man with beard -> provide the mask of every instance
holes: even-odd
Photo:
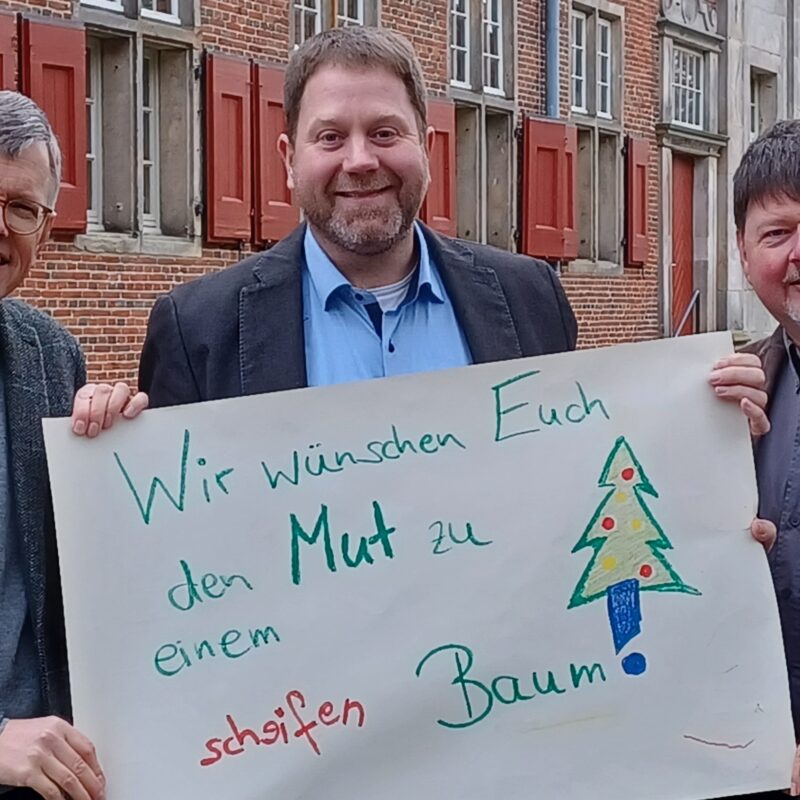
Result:
[[[434,131],[426,126],[425,86],[419,63],[407,39],[388,31],[348,26],[327,31],[306,41],[291,57],[284,82],[287,131],[278,144],[295,198],[307,222],[269,250],[224,271],[178,287],[155,303],[140,363],[140,387],[149,394],[152,407],[394,375],[570,350],[576,345],[576,321],[555,274],[548,264],[490,247],[440,236],[415,220],[430,181],[428,155]]]
[[[734,175],[734,212],[738,246],[745,275],[761,301],[780,324],[772,335],[747,348],[760,357],[766,373],[771,429],[758,443],[756,449],[756,469],[759,491],[759,516],[774,523],[778,529],[777,541],[770,553],[770,562],[777,595],[785,645],[796,737],[800,740],[800,354],[797,349],[800,344],[800,120],[780,122],[750,145]],[[800,795],[800,766],[796,758],[792,779],[791,795]],[[776,792],[763,798],[786,796]]]
[[[286,73],[284,90],[287,133],[278,140],[289,183],[307,222],[269,250],[252,256],[231,268],[178,287],[157,301],[152,311],[140,364],[139,383],[155,407],[387,376],[572,350],[576,341],[576,320],[554,271],[544,261],[437,234],[415,220],[430,182],[428,155],[435,134],[426,122],[426,93],[421,67],[410,43],[401,35],[382,29],[343,26],[311,37],[292,54]],[[755,435],[767,429],[763,375],[757,357],[738,355],[716,365],[710,379],[719,398],[740,403]],[[754,536],[768,544],[771,531],[754,527]]]
[[[435,133],[426,123],[426,93],[421,67],[410,43],[401,35],[382,29],[343,26],[312,37],[294,52],[287,67],[284,90],[287,133],[278,140],[290,187],[307,221],[268,251],[251,256],[233,267],[180,286],[155,302],[140,362],[139,385],[157,407],[387,376],[572,350],[576,341],[576,321],[556,275],[547,263],[480,244],[438,235],[415,219],[430,182],[428,155]],[[716,364],[709,378],[717,397],[740,404],[756,437],[768,429],[763,371],[756,355],[736,354]],[[775,534],[771,524],[756,520],[752,535],[768,548]]]

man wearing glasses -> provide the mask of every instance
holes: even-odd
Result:
[[[65,720],[70,716],[65,640],[54,527],[41,425],[42,417],[70,415],[76,393],[85,382],[84,360],[76,340],[52,319],[19,300],[7,298],[25,279],[52,227],[60,177],[61,158],[58,145],[45,115],[29,98],[3,90],[0,101],[0,795],[15,800],[42,796],[54,800],[99,800],[105,796],[105,783],[92,743]],[[105,414],[98,427],[108,427],[117,416],[134,417],[147,403],[143,394],[132,398],[126,385],[81,388],[75,409],[95,393],[103,394]],[[97,421],[75,418],[75,432],[96,435]]]

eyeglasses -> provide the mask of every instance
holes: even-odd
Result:
[[[54,213],[53,209],[31,200],[14,199],[0,202],[4,224],[7,229],[19,235],[29,235],[38,232],[44,224],[48,216]]]

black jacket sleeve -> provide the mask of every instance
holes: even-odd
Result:
[[[181,330],[177,307],[171,295],[166,295],[159,298],[151,311],[139,366],[139,388],[149,395],[151,408],[199,402],[203,399],[189,358]]]

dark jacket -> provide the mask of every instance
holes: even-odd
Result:
[[[783,328],[779,326],[772,335],[755,342],[743,348],[744,352],[754,353],[760,357],[766,376],[767,384],[766,390],[770,398],[772,397],[774,386],[787,357],[783,336]]]
[[[303,238],[306,227],[301,226],[271,249],[251,257],[230,268],[177,287],[157,301],[151,313],[140,364],[139,386],[150,395],[151,406],[165,406],[297,388],[307,386],[302,301]],[[431,256],[442,278],[471,351],[475,364],[575,349],[576,321],[557,277],[546,263],[486,246],[441,236],[422,226]]]
[[[9,447],[9,463],[17,529],[20,533],[27,571],[26,580],[27,599],[32,621],[40,668],[41,691],[49,713],[70,719],[70,705],[63,615],[53,513],[50,495],[41,421],[45,418],[70,415],[75,391],[86,382],[83,356],[75,339],[47,315],[16,299],[4,299],[0,304],[0,355],[4,369]],[[26,790],[14,790],[5,797],[34,797]],[[3,711],[3,700],[0,696],[0,717]]]
[[[778,327],[772,335],[746,348],[760,357],[767,380],[767,391],[771,401],[766,411],[777,427],[755,444],[756,471],[760,490],[759,516],[770,519],[778,528],[777,542],[768,555],[780,614],[789,680],[796,735],[800,738],[800,602],[800,539],[798,535],[798,503],[795,483],[800,457],[798,450],[795,412],[793,406],[773,414],[772,403],[775,396],[781,394],[778,379],[787,366],[788,356],[782,327]],[[785,474],[789,480],[780,485]],[[785,459],[787,463],[774,463]]]

